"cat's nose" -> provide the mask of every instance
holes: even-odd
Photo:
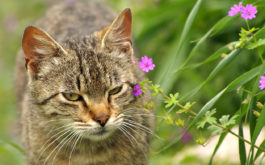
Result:
[[[95,115],[94,120],[98,123],[103,127],[104,127],[108,120],[110,116],[108,115],[99,115],[101,116],[96,116]]]

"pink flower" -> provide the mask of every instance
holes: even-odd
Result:
[[[147,58],[149,57],[146,56],[142,57],[140,62],[138,63],[140,68],[145,72],[149,72],[149,70],[153,70],[155,66],[153,63],[152,58]]]
[[[250,20],[256,17],[257,11],[256,7],[253,7],[252,4],[247,4],[246,7],[242,7],[241,12],[241,17],[245,19],[245,20],[249,19]]]
[[[138,96],[142,94],[143,92],[139,84],[138,84],[134,86],[133,89],[133,94],[136,96]]]
[[[190,133],[188,131],[187,133],[185,129],[181,129],[180,132],[180,134],[184,134],[181,139],[181,141],[186,143],[191,141],[192,139],[192,137]],[[186,133],[185,134],[185,132],[186,132]]]
[[[265,76],[261,76],[260,79],[259,83],[260,83],[259,89],[262,90],[265,88]]]
[[[240,3],[238,5],[234,5],[230,10],[228,13],[229,16],[233,16],[239,13],[240,11],[241,13],[241,10],[243,6],[242,7],[242,2],[238,2]]]

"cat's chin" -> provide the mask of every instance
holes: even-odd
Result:
[[[92,133],[84,133],[83,132],[82,137],[88,139],[92,141],[101,141],[106,139],[110,137],[114,131],[99,131],[99,132],[91,134]]]

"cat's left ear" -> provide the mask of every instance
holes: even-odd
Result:
[[[121,51],[127,52],[128,51],[132,49],[131,34],[131,29],[132,19],[131,10],[128,8],[127,8],[123,10],[119,15],[112,23],[112,24],[101,31],[99,33],[101,39],[102,45],[103,46],[111,47],[115,46],[121,49]]]
[[[52,38],[49,34],[42,30],[33,26],[30,26],[25,29],[22,42],[22,46],[24,53],[26,61],[26,66],[30,72],[30,73],[35,74],[39,72],[40,65],[39,65],[41,62],[50,58],[57,55],[59,51],[65,52],[63,48]]]

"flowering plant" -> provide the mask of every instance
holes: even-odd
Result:
[[[265,83],[265,76],[262,75],[265,70],[265,65],[262,54],[260,47],[265,45],[265,38],[262,37],[261,33],[265,28],[265,27],[260,29],[255,27],[250,28],[248,21],[253,20],[256,16],[258,12],[257,7],[252,4],[244,4],[242,1],[237,4],[234,4],[231,8],[226,19],[235,19],[231,17],[239,14],[245,20],[247,28],[242,28],[239,34],[240,37],[238,41],[230,43],[225,49],[218,50],[218,53],[223,59],[211,73],[209,77],[199,86],[184,96],[180,96],[178,92],[169,94],[162,89],[160,84],[153,84],[153,82],[148,79],[141,82],[134,87],[133,94],[137,97],[144,95],[147,86],[152,93],[152,99],[143,105],[145,110],[153,107],[154,102],[161,106],[165,113],[162,118],[162,121],[166,121],[170,125],[178,127],[182,127],[181,135],[172,142],[162,149],[162,152],[184,137],[189,136],[188,140],[192,139],[199,144],[205,145],[206,141],[204,137],[201,136],[193,138],[189,132],[191,128],[195,126],[199,131],[205,128],[208,128],[212,135],[220,135],[220,140],[216,147],[217,150],[227,134],[231,134],[239,139],[240,147],[240,151],[244,151],[245,144],[251,145],[250,153],[254,154],[254,149],[259,150],[254,157],[250,157],[246,161],[246,153],[240,152],[241,164],[250,164],[256,161],[256,160],[261,154],[265,152],[265,139],[261,145],[255,145],[255,141],[261,129],[265,124],[265,108],[261,102],[257,101],[256,107],[252,106],[253,102],[260,99],[264,95]],[[198,113],[194,109],[195,102],[187,101],[193,96],[221,70],[240,53],[242,49],[252,50],[253,49],[257,49],[257,53],[260,60],[261,64],[238,77],[233,81],[214,97],[204,105]],[[237,92],[243,100],[240,108],[237,113],[231,116],[229,115],[223,115],[218,120],[215,116],[217,110],[212,108],[216,102],[223,94],[234,90]],[[251,128],[255,132],[252,136],[253,139],[249,140],[245,139],[242,133],[237,134],[230,129],[238,124],[241,130],[242,128],[243,117],[247,119],[250,118],[255,118],[255,126]],[[202,37],[191,53],[180,67],[175,72],[175,73],[188,68],[187,64],[194,54],[196,50],[204,40],[214,33],[212,29],[206,35]],[[141,69],[146,73],[155,68],[152,58],[144,56],[138,64]],[[163,81],[165,77],[164,75],[168,76],[173,65],[168,65],[168,68],[161,77],[162,77],[159,82]],[[250,88],[246,84],[250,81],[256,78],[252,92],[244,87]],[[197,1],[190,15],[196,13],[196,8],[200,5],[201,1]],[[185,36],[187,32],[185,29],[181,37]],[[216,26],[224,22],[222,19]],[[209,57],[204,63],[211,61]],[[183,41],[181,39],[178,45],[181,45]],[[212,158],[208,164],[212,164],[213,159]],[[188,114],[188,120],[184,119]],[[178,46],[176,54],[180,49]],[[246,110],[245,105],[249,105]],[[252,110],[253,107],[257,110]],[[259,93],[257,89],[261,90]],[[212,156],[213,157],[216,151],[215,151]]]

